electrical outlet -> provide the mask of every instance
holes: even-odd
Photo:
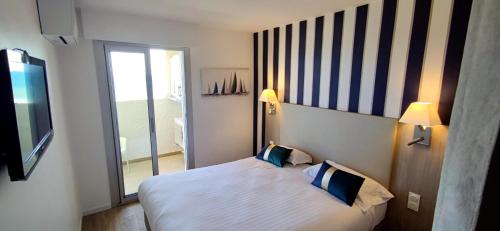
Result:
[[[418,212],[419,209],[420,199],[421,196],[418,194],[411,192],[410,191],[408,197],[407,208],[408,208],[416,212]]]

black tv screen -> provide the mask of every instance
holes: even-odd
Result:
[[[53,136],[53,130],[48,91],[45,61],[30,56],[25,52],[14,50],[0,50],[0,108],[2,111],[0,118],[2,136],[0,149],[7,163],[10,177],[12,181],[23,180],[27,180],[43,154],[51,140]]]

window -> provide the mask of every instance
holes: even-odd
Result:
[[[144,61],[144,55],[140,53],[120,52],[111,52],[112,59],[113,73],[114,78],[120,78],[120,81],[115,81],[115,93],[116,101],[128,101],[147,100],[147,95],[146,83],[144,80],[144,74],[145,70]],[[153,86],[153,99],[162,99],[169,98],[178,101],[182,100],[182,81],[183,73],[182,52],[178,51],[170,51],[159,49],[151,49],[150,53],[151,71],[152,79],[155,84]],[[136,65],[141,63],[143,65]]]

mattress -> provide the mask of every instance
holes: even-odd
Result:
[[[311,185],[301,171],[309,165],[287,166],[283,168],[279,168],[266,162],[251,157],[245,159],[218,165],[190,170],[185,172],[151,177],[145,180],[139,187],[139,199],[153,231],[168,230],[268,230],[328,230],[341,231],[354,230],[358,231],[371,230],[383,219],[386,208],[386,204],[373,207],[365,213],[355,204],[351,207],[336,198],[325,191]]]

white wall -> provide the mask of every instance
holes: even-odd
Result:
[[[64,86],[68,104],[69,124],[77,167],[78,181],[81,192],[82,209],[86,213],[107,207],[110,203],[109,190],[101,114],[95,66],[91,40],[103,40],[161,45],[168,47],[188,47],[190,51],[191,74],[194,135],[195,167],[201,167],[240,159],[252,155],[252,94],[245,97],[227,96],[229,97],[205,98],[200,96],[200,69],[206,67],[248,67],[252,77],[252,34],[244,32],[231,32],[199,27],[195,25],[142,17],[82,9],[83,38],[77,48],[65,48],[60,54],[64,63],[63,73],[65,73]]]
[[[62,80],[63,92],[68,120],[68,129],[75,166],[76,177],[79,188],[82,211],[87,212],[96,211],[111,207],[108,175],[106,164],[105,147],[96,72],[92,42],[81,39],[75,47],[59,48],[58,55],[60,58],[61,70],[64,76]]]
[[[195,156],[196,167],[206,166],[232,160],[251,155],[252,131],[252,95],[245,97],[232,97],[202,98],[200,94],[200,70],[204,67],[248,67],[252,77],[252,33],[223,31],[199,27],[195,25],[129,15],[91,10],[82,10],[83,35],[85,39],[94,39],[162,45],[169,47],[190,47],[191,63],[191,73],[193,96],[193,103],[195,151],[200,153]],[[253,89],[253,85],[248,88]]]
[[[66,77],[60,74],[59,63],[56,54],[56,48],[43,38],[40,31],[35,0],[0,0],[0,49],[9,48],[19,48],[26,49],[31,55],[45,60],[47,64],[48,83],[55,134],[54,139],[32,174],[27,182],[10,182],[6,166],[0,166],[0,230],[7,230],[80,230],[80,204],[78,200],[78,193],[76,189],[72,158],[68,143],[66,126],[67,118],[63,110],[63,98],[61,80]]]

